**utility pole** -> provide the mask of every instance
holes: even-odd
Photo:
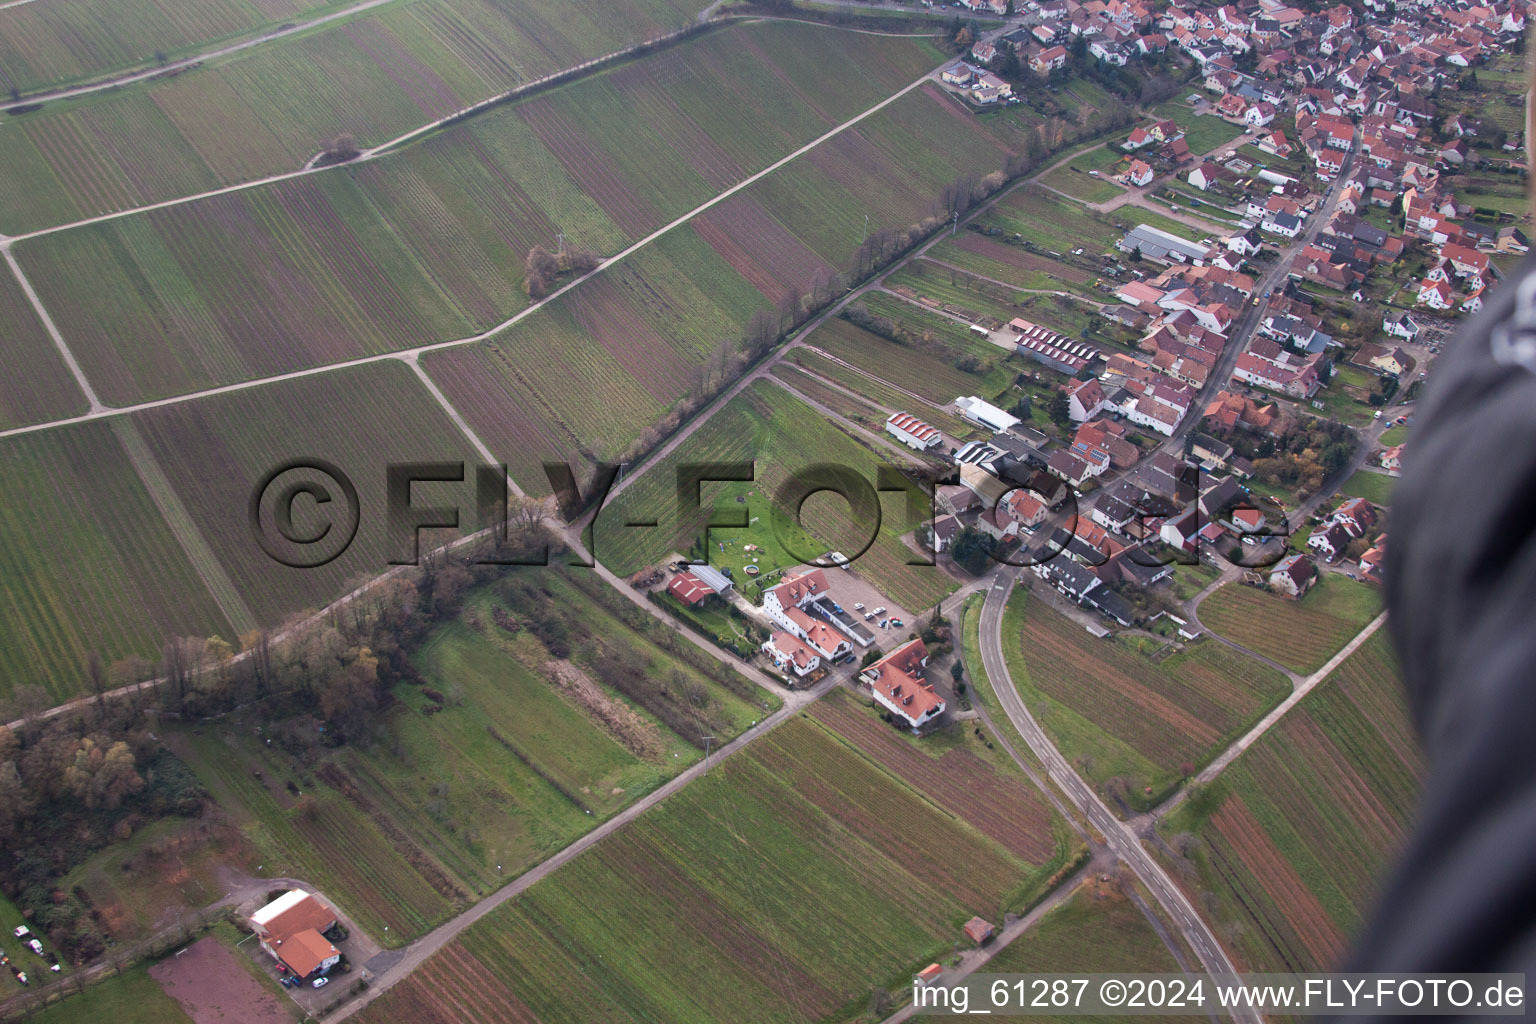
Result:
[[[706,743],[705,775],[708,773],[710,766],[710,754],[712,741],[715,737],[711,735],[702,737]]]
[[[863,241],[867,241],[869,217],[867,213],[864,216],[864,225],[863,236],[861,239],[861,245]]]
[[[564,254],[564,237],[563,233],[557,233],[558,250],[560,254]]]
[[[956,234],[958,225],[958,210],[953,212],[952,231],[952,237]]]

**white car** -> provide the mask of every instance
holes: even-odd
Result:
[[[865,606],[862,602],[853,604],[856,611],[860,611],[864,610]]]
[[[328,984],[329,978],[325,977],[321,977],[316,979],[311,983],[313,988],[318,989],[323,987]]]
[[[874,609],[873,614],[877,616],[881,615],[885,613],[887,609],[883,606]]]

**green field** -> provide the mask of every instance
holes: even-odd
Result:
[[[1212,896],[1218,929],[1243,971],[1332,970],[1372,902],[1384,871],[1402,842],[1417,803],[1422,767],[1386,630],[1382,629],[1219,777],[1206,791],[1194,794],[1159,827],[1184,864],[1186,887]]]
[[[811,497],[801,511],[803,530],[785,518],[771,530],[780,505],[774,499],[791,477],[813,465],[829,463],[845,467],[874,485],[878,467],[890,464],[883,452],[877,455],[779,386],[759,381],[715,415],[688,440],[607,505],[598,520],[593,539],[598,557],[617,573],[626,574],[657,563],[672,552],[684,552],[703,535],[703,525],[714,508],[759,521],[745,529],[711,528],[710,558],[734,565],[742,544],[755,542],[765,547],[759,565],[788,565],[832,550],[859,551],[874,509],[858,505],[850,518],[848,503],[829,492]],[[929,608],[954,589],[954,583],[936,567],[905,564],[916,555],[897,538],[916,527],[918,519],[907,519],[906,501],[900,493],[884,496],[878,537],[854,563],[855,569],[908,610]],[[685,463],[754,462],[756,479],[751,483],[703,485],[700,514],[681,520],[676,506],[677,468]],[[628,523],[655,520],[657,527],[629,527]],[[719,551],[718,544],[728,544],[729,556]],[[784,551],[785,539],[795,550]]]
[[[41,686],[51,703],[85,692],[85,666],[92,650],[109,666],[130,654],[153,659],[168,636],[236,635],[229,621],[198,576],[197,570],[167,525],[109,422],[93,422],[0,440],[0,463],[5,466],[0,492],[0,695],[15,696],[19,687]]]
[[[918,43],[775,24],[724,30],[485,115],[374,161],[82,227],[20,243],[19,253],[103,399],[119,404],[471,335],[494,326],[526,305],[520,265],[533,245],[570,247],[605,255],[687,211],[869,104],[928,65],[931,52]],[[818,58],[824,69],[815,101],[783,92],[778,79],[805,72]],[[819,265],[814,260],[797,284],[804,288]],[[771,105],[774,129],[759,128]],[[687,294],[668,296],[686,310]]]
[[[1193,773],[1284,697],[1290,688],[1282,674],[1210,640],[1155,661],[1143,641],[1099,639],[1022,588],[1013,593],[1003,623],[1004,647],[1013,681],[1029,708],[1064,754],[1090,780],[1109,791],[1125,814],[1157,805],[1179,781]]]
[[[1172,100],[1159,105],[1152,112],[1155,117],[1173,119],[1185,133],[1190,152],[1198,157],[1242,135],[1244,127],[1231,124],[1214,115],[1197,115],[1181,100]]]
[[[1340,486],[1341,493],[1351,496],[1365,498],[1375,504],[1389,506],[1396,479],[1388,474],[1361,469],[1355,473]]]
[[[413,486],[413,506],[443,505],[473,510],[473,467],[479,461],[460,432],[406,367],[390,362],[288,381],[135,413],[132,423],[161,472],[255,623],[272,624],[291,613],[324,604],[350,587],[358,573],[375,574],[387,570],[392,560],[410,558],[407,537],[391,542],[384,507],[388,465],[412,462],[466,461],[465,483],[420,483]],[[275,561],[253,542],[247,507],[262,476],[292,459],[327,459],[353,480],[361,509],[356,538],[340,557],[319,568],[293,568]],[[330,509],[299,501],[295,506],[299,531],[319,529]],[[420,543],[424,549],[450,538],[448,530],[422,530]],[[469,527],[475,516],[466,510],[460,524]]]
[[[1091,203],[1102,202],[1113,198],[1125,190],[1108,179],[1120,170],[1127,158],[1124,154],[1104,146],[1098,146],[1084,151],[1067,163],[1040,178],[1041,184],[1065,193],[1072,197]],[[1091,175],[1089,171],[1097,171],[1098,175]]]
[[[668,630],[646,616],[639,632],[604,605],[622,598],[591,593],[554,570],[527,570],[472,594],[459,618],[438,629],[412,656],[427,686],[400,684],[375,733],[347,746],[290,754],[297,725],[279,726],[276,743],[262,743],[261,729],[237,715],[204,729],[178,731],[173,741],[262,858],[263,874],[303,877],[330,893],[375,937],[396,946],[487,894],[700,759],[703,745],[680,736],[650,709],[670,715],[723,743],[765,715],[778,701],[734,675],[731,689],[694,666],[700,663]],[[657,681],[656,704],[617,690],[603,659],[611,651]],[[558,617],[575,653],[559,659],[528,629],[508,629],[548,616]],[[437,707],[428,688],[445,698]]]
[[[875,377],[936,404],[947,405],[959,396],[978,395],[991,400],[1007,389],[1011,382],[1007,353],[983,341],[991,368],[983,375],[958,369],[954,361],[969,352],[970,346],[962,351],[951,337],[923,347],[902,345],[870,332],[842,319],[829,321],[806,338],[806,343]],[[907,304],[905,309],[895,307],[901,300],[888,297],[885,302],[868,301],[870,312],[883,317],[897,312],[917,330],[924,331],[937,327],[937,316]],[[961,331],[965,327],[946,320]]]
[[[142,964],[124,971],[121,975],[88,987],[78,994],[72,995],[29,1018],[38,1024],[96,1024],[105,1018],[123,1024],[193,1024],[192,1020],[148,973],[150,965]]]
[[[0,337],[5,339],[9,361],[8,371],[0,385],[0,429],[30,424],[84,413],[87,408],[86,400],[40,320],[7,267],[0,271]]]
[[[440,1014],[583,1022],[598,1018],[758,1021],[843,1019],[865,1008],[872,985],[905,985],[915,969],[954,948],[961,923],[977,912],[995,920],[1039,891],[1040,872],[905,784],[804,716],[787,723],[499,909],[366,1010],[360,1020],[443,1019]],[[635,933],[652,937],[637,946]]]
[[[1137,224],[1146,224],[1182,237],[1197,239],[1208,234],[1183,223],[1140,208],[1120,209],[1107,214],[1094,213],[1071,200],[1034,186],[1027,186],[1016,190],[991,210],[981,221],[983,225],[1000,229],[1005,235],[1016,236],[1047,252],[1067,253],[1081,246],[1091,255],[1110,251],[1126,230]]]
[[[339,134],[350,133],[364,146],[375,146],[514,87],[676,29],[690,21],[699,9],[685,0],[621,0],[596,8],[528,3],[468,6],[447,0],[406,0],[315,31],[294,35],[178,75],[54,104],[15,120],[0,151],[0,230],[12,234],[300,168]],[[904,82],[940,59],[922,43],[880,39],[873,46],[891,53],[926,51]],[[0,12],[4,16],[86,5],[37,4]],[[804,58],[826,57],[808,43]],[[882,69],[868,69],[873,82],[882,79]],[[151,0],[134,0],[133,7],[151,7]]]
[[[308,19],[347,5],[341,0],[284,0],[271,6],[239,0],[206,0],[192,8],[165,0],[85,0],[69,3],[32,3],[0,9],[0,85],[26,92],[149,64],[153,53],[172,58],[207,43],[237,38],[292,20]]]
[[[829,379],[891,411],[908,411],[946,432],[958,440],[970,439],[982,435],[980,428],[952,413],[945,412],[934,405],[915,402],[910,396],[856,369],[837,363],[822,355],[802,347],[791,350],[785,355],[785,363],[794,365],[818,377]]]
[[[980,277],[924,258],[912,261],[885,278],[885,285],[893,290],[909,289],[919,298],[950,305],[1006,321],[1018,314],[1018,302],[1025,297],[1021,291],[984,280]]]
[[[1347,579],[1338,574],[1326,573],[1300,602],[1231,582],[1221,587],[1200,605],[1199,614],[1204,625],[1226,638],[1302,674],[1317,670],[1382,609],[1379,591],[1371,585]]]

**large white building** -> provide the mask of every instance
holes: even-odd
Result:
[[[263,949],[300,978],[327,971],[341,960],[340,952],[322,933],[337,925],[336,913],[316,897],[300,889],[292,889],[252,914],[250,924]]]
[[[988,403],[976,396],[958,397],[953,403],[965,418],[989,429],[994,433],[1003,433],[1021,422],[1018,418]]]

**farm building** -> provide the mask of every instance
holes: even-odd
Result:
[[[905,412],[896,412],[888,418],[885,429],[899,441],[919,451],[925,451],[941,443],[943,439],[939,431],[925,422]]]
[[[322,933],[335,927],[337,923],[336,913],[314,896],[300,889],[292,889],[257,911],[250,917],[250,924],[263,949],[300,978],[329,969],[340,961],[340,952]]]
[[[921,639],[913,639],[864,669],[859,678],[869,686],[877,703],[905,721],[915,730],[942,714],[947,704],[923,678],[923,671],[928,659],[928,650]]]
[[[983,426],[996,433],[1004,432],[1020,423],[1019,419],[976,396],[955,398],[954,405],[965,418]]]
[[[687,606],[694,607],[716,595],[717,591],[703,582],[691,571],[684,571],[676,574],[668,584],[667,592]]]
[[[1144,224],[1132,228],[1115,246],[1125,253],[1139,251],[1147,259],[1165,263],[1181,262],[1201,265],[1209,255],[1209,247]]]
[[[995,930],[992,924],[978,917],[974,917],[968,921],[964,927],[965,934],[978,946],[982,945],[992,939]]]
[[[1022,318],[1014,318],[1008,325],[1009,329],[1017,335],[1017,351],[1065,374],[1075,375],[1101,356],[1098,349]]]

